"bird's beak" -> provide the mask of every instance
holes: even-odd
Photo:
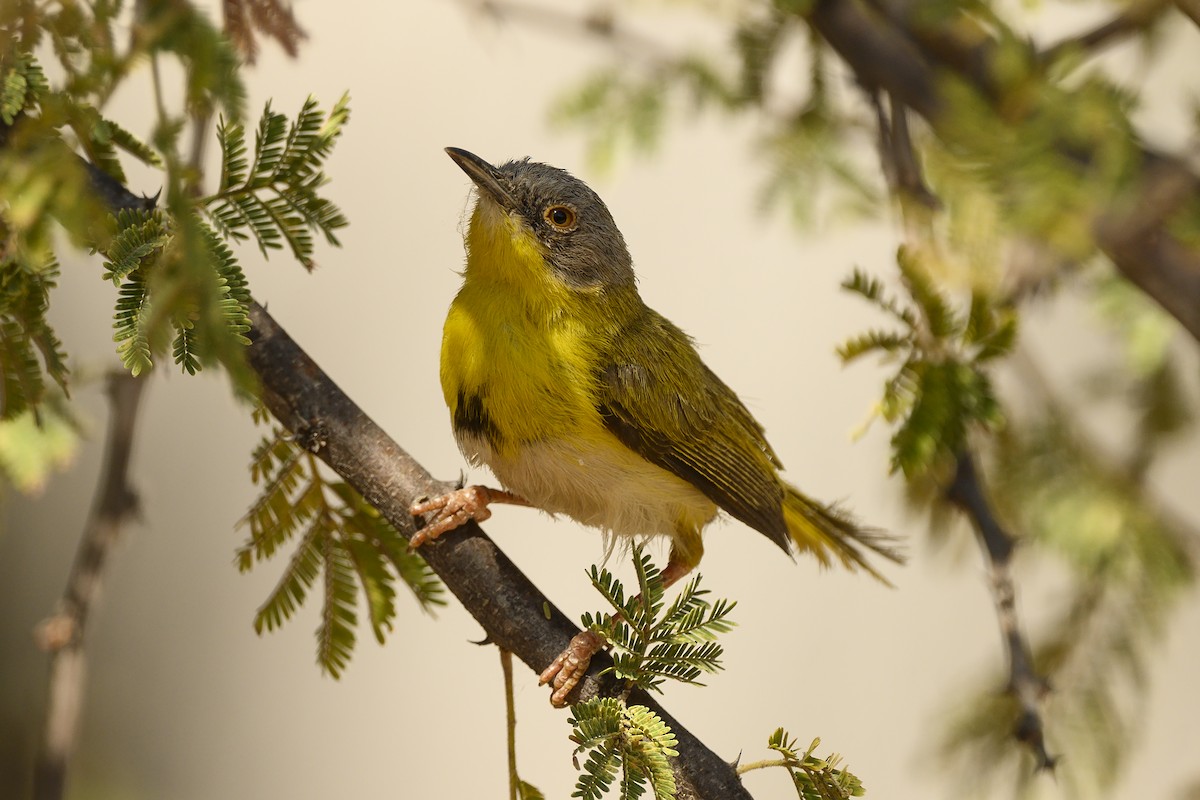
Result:
[[[505,177],[494,166],[469,151],[454,147],[448,147],[444,150],[456,164],[467,174],[480,190],[509,212],[516,208],[516,201],[506,187]]]

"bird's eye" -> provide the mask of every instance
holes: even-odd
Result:
[[[547,207],[544,213],[544,218],[549,224],[555,228],[563,231],[573,229],[577,221],[577,213],[572,207],[565,205],[552,205]]]

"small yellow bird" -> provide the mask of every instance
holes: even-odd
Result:
[[[865,559],[863,547],[898,561],[887,536],[859,526],[838,510],[810,499],[778,476],[781,465],[758,424],[733,391],[703,364],[687,334],[645,305],[637,291],[631,257],[607,207],[595,192],[565,171],[526,159],[496,167],[464,149],[447,148],[448,155],[475,183],[478,195],[465,240],[467,258],[462,287],[448,310],[441,352],[441,382],[458,445],[471,463],[488,465],[505,490],[476,486],[414,504],[413,515],[435,514],[411,541],[415,547],[468,521],[489,518],[488,502],[517,503],[568,516],[618,536],[670,535],[673,546],[662,577],[667,586],[692,571],[702,557],[701,530],[722,510],[760,532],[788,552],[789,542],[827,565],[835,560],[883,579]],[[553,683],[552,703],[561,706],[605,641],[586,630],[540,675],[541,683]]]

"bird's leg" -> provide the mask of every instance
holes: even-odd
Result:
[[[528,501],[507,491],[476,485],[462,488],[444,495],[415,503],[409,508],[412,516],[422,516],[431,512],[436,512],[435,516],[410,539],[410,548],[415,548],[471,521],[481,522],[492,516],[488,505],[492,503],[504,503],[528,506]]]
[[[568,704],[567,697],[586,673],[592,657],[609,643],[601,634],[591,630],[584,630],[573,637],[568,646],[539,676],[539,685],[552,684],[553,691],[550,699],[553,706],[561,708]],[[664,590],[688,574],[694,567],[697,560],[683,555],[677,547],[673,546],[666,567],[660,572]],[[623,616],[619,613],[613,616],[613,622],[622,620]]]

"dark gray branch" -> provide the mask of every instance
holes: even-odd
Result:
[[[1094,225],[1094,234],[1099,245],[1127,279],[1155,300],[1200,341],[1200,253],[1188,248],[1165,230],[1166,221],[1187,203],[1196,202],[1200,187],[1200,178],[1179,160],[1162,157],[1148,159],[1139,187],[1124,207],[1101,216]]]
[[[1172,4],[1167,0],[1152,0],[1148,2],[1133,2],[1115,14],[1109,19],[1084,32],[1068,37],[1046,49],[1040,56],[1042,63],[1051,63],[1064,53],[1085,51],[1092,52],[1117,43],[1146,29]]]
[[[125,523],[138,512],[138,498],[129,483],[128,472],[139,405],[146,380],[123,372],[110,374],[108,388],[112,406],[105,456],[96,493],[96,501],[83,532],[64,594],[54,615],[39,624],[36,634],[39,646],[49,653],[49,673],[45,725],[40,753],[35,768],[33,797],[37,800],[59,800],[64,796],[68,766],[77,738],[82,709],[86,660],[84,647],[87,622],[100,588],[109,553]]]
[[[998,622],[1009,660],[1009,690],[1019,703],[1020,711],[1015,736],[1031,749],[1037,760],[1039,769],[1053,769],[1056,759],[1046,749],[1040,702],[1048,688],[1046,681],[1036,672],[1027,642],[1022,632],[1016,607],[1015,587],[1010,570],[1011,557],[1015,547],[1015,540],[996,519],[986,495],[971,452],[964,450],[958,454],[955,475],[947,491],[947,499],[964,513],[972,523],[989,563]]]
[[[252,343],[247,351],[249,363],[261,380],[263,401],[280,422],[351,485],[407,538],[416,530],[409,508],[414,499],[443,493],[453,486],[436,480],[356,406],[257,303],[251,307]],[[510,651],[535,672],[543,670],[580,630],[535,587],[477,525],[473,523],[422,547],[421,552],[446,585],[485,630],[489,642]],[[730,764],[723,761],[647,695],[635,692],[630,701],[651,707],[664,718],[679,739],[677,773],[696,799],[750,798]],[[614,685],[595,676],[612,662],[604,653],[596,655],[577,699],[612,692]]]
[[[899,98],[903,104],[927,119],[936,119],[942,111],[943,99],[937,85],[937,75],[926,59],[907,37],[896,30],[865,4],[852,0],[845,2],[829,0],[815,4],[808,22],[853,70],[859,82],[869,90],[882,90]]]

